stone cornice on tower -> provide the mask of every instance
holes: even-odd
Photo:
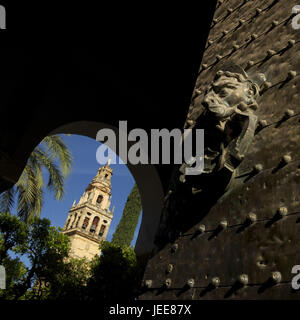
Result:
[[[110,219],[114,218],[113,217],[113,214],[111,210],[107,209],[108,210],[104,210],[100,208],[99,207],[92,204],[88,201],[85,202],[80,204],[78,204],[72,207],[71,208],[69,211],[70,213],[81,209],[84,208],[88,208],[92,211],[99,213],[100,213]]]
[[[78,235],[94,242],[98,244],[100,244],[101,240],[105,240],[106,239],[101,236],[97,236],[97,237],[91,235],[88,231],[82,230],[78,229],[80,228],[76,228],[69,231],[64,231],[63,233],[69,236],[76,235]]]

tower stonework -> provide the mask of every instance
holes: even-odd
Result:
[[[86,258],[90,260],[96,255],[100,254],[99,245],[101,241],[106,239],[106,238],[111,221],[113,217],[113,212],[109,209],[111,202],[111,183],[112,169],[108,164],[99,168],[97,174],[88,186],[77,204],[75,200],[69,212],[63,231],[63,233],[69,236],[71,243],[70,257],[77,258]]]

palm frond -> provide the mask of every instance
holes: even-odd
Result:
[[[36,150],[34,150],[29,157],[27,165],[29,165],[35,175],[36,182],[39,188],[42,188],[44,185],[44,181],[42,169],[43,167],[41,163],[38,158],[39,157],[39,153],[36,152]]]
[[[32,216],[39,216],[41,211],[42,205],[42,196],[43,192],[39,181],[37,181],[35,173],[28,163],[25,167],[23,172],[20,178],[16,184],[16,188],[18,192],[18,204],[17,208],[18,214],[24,221],[28,222]]]
[[[16,189],[13,187],[9,189],[0,194],[0,208],[1,212],[10,212],[10,211],[13,206],[15,202],[15,199]]]
[[[43,195],[44,181],[43,170],[44,168],[49,175],[47,184],[47,188],[52,191],[53,191],[56,199],[60,200],[64,193],[64,178],[69,174],[73,159],[70,152],[60,136],[53,135],[43,139],[42,144],[35,148],[31,154],[24,169],[22,174],[14,187],[4,192],[0,196],[0,210],[4,212],[10,212],[16,200],[17,204],[17,213],[23,220],[29,223],[33,217],[39,217],[43,203]]]
[[[61,200],[63,196],[64,192],[64,177],[62,173],[58,167],[54,162],[41,148],[37,147],[35,151],[37,155],[37,159],[47,170],[49,174],[49,177],[47,185],[48,189],[54,192],[55,196],[58,200]]]
[[[70,172],[71,167],[73,160],[70,152],[61,137],[57,135],[51,135],[53,136],[48,136],[44,138],[42,142],[46,145],[47,149],[47,153],[52,156],[53,156],[54,160],[58,158],[60,163],[62,172],[64,176],[67,176]]]

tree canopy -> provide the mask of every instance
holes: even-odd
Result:
[[[48,219],[34,218],[30,226],[19,218],[8,213],[0,213],[0,264],[6,268],[6,290],[0,290],[0,299],[25,300],[53,300],[95,300],[100,299],[106,302],[116,300],[129,301],[138,296],[142,272],[137,260],[133,248],[126,246],[121,246],[104,241],[100,244],[101,256],[96,256],[90,262],[85,259],[69,258],[70,246],[70,239],[55,227],[51,226]],[[26,257],[28,265],[21,261],[21,257]]]
[[[117,227],[112,239],[112,243],[117,245],[124,246],[130,246],[131,243],[134,236],[134,234],[139,218],[142,208],[141,204],[141,200],[137,184],[135,184],[128,197],[123,212],[121,219]]]
[[[48,282],[52,282],[54,277],[63,270],[64,262],[68,255],[70,248],[70,242],[68,237],[61,233],[57,228],[50,225],[50,221],[44,218],[42,219],[35,217],[29,226],[18,217],[14,216],[9,213],[0,213],[0,264],[4,266],[6,270],[7,279],[6,280],[7,286],[6,290],[0,290],[0,297],[7,299],[25,299],[29,289],[33,289],[33,286],[44,284]],[[27,266],[21,261],[21,257],[25,257],[29,265]]]

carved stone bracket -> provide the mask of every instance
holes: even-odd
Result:
[[[259,84],[255,81],[249,78],[246,72],[238,65],[225,66],[217,72],[213,81],[206,90],[202,103],[204,110],[198,119],[195,128],[203,128],[205,132],[204,170],[202,175],[214,177],[224,173],[230,176],[228,184],[235,173],[235,170],[244,158],[253,140],[258,119],[254,112],[259,107],[256,100],[259,95]],[[183,183],[188,179],[195,179],[182,175],[179,177]],[[180,170],[184,169],[185,163]]]

